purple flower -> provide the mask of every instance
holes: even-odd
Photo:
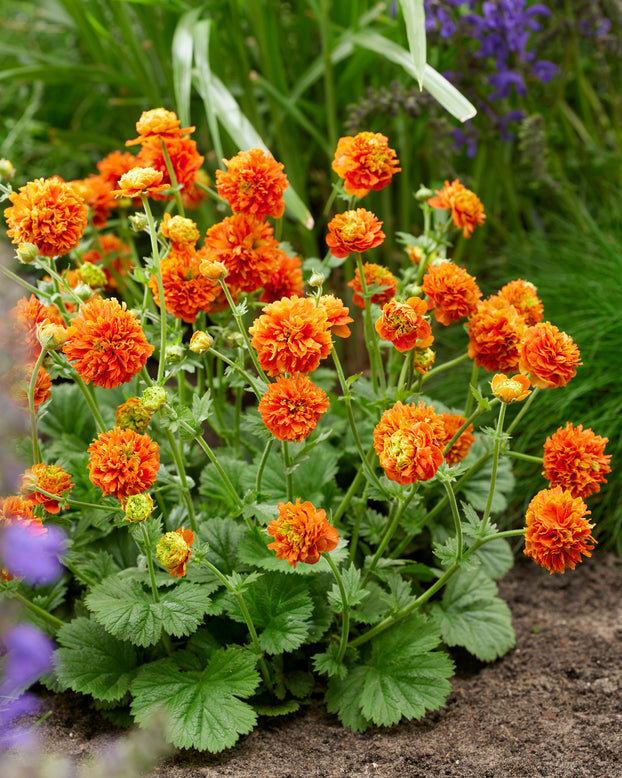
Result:
[[[508,70],[506,70],[489,77],[489,82],[495,87],[495,91],[489,96],[493,100],[509,97],[513,87],[518,95],[524,96],[527,92],[525,83],[522,75],[518,73]]]
[[[532,74],[539,80],[544,83],[547,83],[552,80],[558,71],[558,67],[553,63],[546,60],[540,60],[535,62],[532,68]]]
[[[0,561],[10,572],[31,585],[47,585],[57,580],[63,570],[59,557],[64,553],[66,546],[66,537],[64,532],[54,525],[47,525],[43,530],[37,525],[32,526],[22,522],[13,522],[4,528],[0,536]]]

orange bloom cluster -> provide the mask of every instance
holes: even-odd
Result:
[[[349,308],[344,305],[340,299],[331,294],[320,296],[317,304],[325,311],[327,318],[327,326],[333,335],[339,337],[346,338],[351,335],[351,331],[347,325],[354,321],[349,315]]]
[[[137,166],[136,156],[129,152],[122,152],[117,150],[110,153],[96,164],[96,166],[102,179],[107,182],[112,189],[118,189],[118,184],[121,177],[128,172]]]
[[[370,302],[379,305],[383,305],[391,300],[395,295],[397,291],[397,279],[389,269],[383,266],[373,263],[364,263],[363,268],[363,274],[365,283],[368,290],[373,287],[380,290],[372,293],[370,298]],[[358,266],[354,272],[354,278],[347,284],[353,290],[352,303],[361,308],[365,307],[361,280]]]
[[[472,316],[476,311],[482,293],[477,285],[475,277],[471,276],[465,269],[451,262],[442,262],[436,265],[431,265],[422,279],[422,286],[428,298],[428,309],[434,309],[434,315],[437,321],[446,326],[455,321]]]
[[[174,244],[183,245],[188,245],[194,247],[200,236],[199,230],[195,222],[188,218],[179,215],[171,216],[168,212],[164,214],[160,227],[162,234]]]
[[[314,384],[307,376],[300,375],[291,377],[278,377],[275,383],[270,384],[268,389],[259,402],[258,409],[266,427],[278,440],[298,442],[308,437],[317,425],[321,416],[329,408],[329,402],[325,392]]]
[[[334,159],[332,163],[332,168],[339,177],[345,181],[345,189],[346,193],[360,197],[366,196],[370,190],[380,190],[390,184],[394,174],[401,170],[395,151],[389,147],[387,137],[381,134],[365,131],[359,133],[355,136],[344,136],[339,139]]]
[[[176,576],[180,578],[185,576],[187,563],[191,555],[191,546],[194,541],[194,534],[191,530],[187,530],[182,526],[174,532],[169,532],[164,535],[158,543],[156,549],[156,558],[169,572],[172,578]]]
[[[196,186],[196,182],[201,180],[200,169],[205,158],[198,153],[195,141],[187,137],[166,137],[161,136],[149,137],[142,141],[141,150],[137,157],[137,163],[145,167],[152,168],[162,173],[164,183],[171,188],[173,184],[170,178],[163,149],[163,144],[165,145],[177,183],[181,188],[182,202],[186,208],[196,208],[207,195]],[[167,199],[167,196],[155,193],[155,200]]]
[[[143,404],[139,398],[131,396],[128,400],[118,406],[115,413],[115,425],[122,429],[130,429],[140,434],[144,433],[147,429],[151,420],[151,413]]]
[[[4,383],[7,385],[9,394],[18,407],[28,410],[28,389],[34,369],[34,361],[29,364],[23,365],[14,365],[10,370],[3,378]],[[35,380],[33,409],[38,410],[39,406],[51,397],[51,378],[48,372],[42,367],[40,367]]]
[[[525,554],[552,573],[557,572],[564,574],[566,568],[573,569],[581,560],[582,555],[589,557],[596,541],[591,535],[593,525],[585,518],[590,512],[580,497],[573,497],[571,493],[558,486],[553,489],[542,490],[536,494],[529,504],[526,514]]]
[[[525,400],[531,392],[529,379],[525,376],[520,374],[510,377],[498,372],[493,378],[491,382],[491,388],[494,396],[503,402],[507,403]]]
[[[445,437],[445,425],[441,417],[435,413],[434,408],[423,403],[404,405],[399,401],[391,408],[384,412],[374,431],[374,448],[387,477],[401,484],[406,484],[431,479],[443,461],[442,442]]]
[[[521,279],[517,279],[506,284],[500,289],[497,295],[500,298],[505,300],[515,307],[524,318],[527,326],[531,326],[541,321],[544,315],[543,305],[537,294],[536,287],[530,282],[525,281]]]
[[[329,233],[326,237],[326,242],[332,255],[338,258],[343,258],[354,252],[360,253],[378,246],[382,244],[385,238],[385,233],[381,230],[382,224],[373,213],[363,208],[359,208],[336,215],[328,224]]]
[[[437,197],[433,197],[428,200],[428,205],[433,208],[451,210],[452,219],[455,226],[462,231],[465,238],[470,238],[476,226],[483,224],[486,218],[483,205],[478,196],[463,185],[456,179],[450,184],[447,180],[441,190],[434,190]]]
[[[427,311],[427,306],[423,298],[413,297],[404,302],[391,300],[383,306],[381,317],[375,322],[375,329],[383,340],[391,341],[397,350],[403,353],[415,347],[424,348],[430,345],[434,340],[429,322],[424,317]]]
[[[530,376],[533,385],[540,388],[553,388],[566,386],[571,379],[576,375],[576,367],[581,365],[579,349],[570,336],[560,330],[549,322],[541,322],[531,327],[527,328],[521,340],[518,367],[521,372]]]
[[[81,255],[81,262],[102,266],[106,277],[106,289],[113,290],[118,288],[117,278],[127,277],[132,268],[132,260],[130,247],[114,234],[101,234],[98,238],[98,245]]]
[[[74,362],[76,371],[85,382],[111,389],[125,383],[135,376],[145,365],[154,348],[147,341],[135,314],[112,298],[104,300],[95,296],[81,306],[79,315],[72,319],[67,334],[69,339],[62,348],[69,362]]]
[[[271,376],[282,374],[310,373],[318,367],[321,360],[330,354],[332,347],[332,339],[325,310],[320,307],[316,307],[310,298],[286,297],[264,307],[262,315],[255,320],[249,331],[252,337],[251,345],[256,349],[260,366]]]
[[[136,167],[124,174],[119,180],[118,189],[113,190],[113,194],[118,197],[125,197],[130,198],[139,197],[142,193],[153,196],[161,192],[166,189],[170,188],[170,184],[163,183],[164,174],[160,171],[150,166]]]
[[[130,429],[121,429],[116,427],[111,430],[100,433],[97,439],[92,442],[88,450],[90,456],[88,467],[90,479],[94,485],[99,487],[105,495],[112,495],[119,499],[146,491],[155,483],[160,461],[158,444],[145,434],[139,434]]]
[[[149,139],[154,138],[177,138],[194,131],[196,127],[180,128],[180,121],[175,113],[161,107],[143,112],[136,125],[136,129],[139,135],[136,139],[126,141],[125,145],[129,146],[138,144],[142,144]]]
[[[35,361],[41,352],[41,347],[38,337],[39,329],[46,323],[64,325],[58,309],[55,305],[46,306],[32,293],[30,298],[22,297],[9,312],[7,318],[9,329],[3,333],[3,344],[12,358],[18,361],[29,363]]]
[[[95,227],[101,228],[105,226],[112,211],[117,204],[113,191],[114,188],[108,180],[104,179],[101,175],[91,174],[87,178],[75,180],[68,182],[77,195],[83,199],[89,209],[91,221]]]
[[[283,193],[289,184],[286,176],[283,172],[283,164],[276,162],[270,153],[257,147],[246,151],[241,151],[230,160],[223,160],[228,170],[216,170],[216,186],[218,194],[228,202],[234,212],[251,214],[260,219],[270,216],[280,218],[283,214],[285,206]]]
[[[268,524],[267,531],[275,540],[266,547],[274,550],[277,558],[286,560],[295,568],[297,563],[315,564],[319,561],[321,553],[329,552],[335,549],[338,543],[338,531],[327,522],[325,510],[317,509],[308,501],[301,503],[298,497],[295,504],[291,502],[278,504],[279,516]]]
[[[8,198],[13,205],[3,211],[9,227],[7,234],[15,244],[30,243],[36,245],[41,255],[48,257],[63,256],[78,245],[87,223],[88,209],[82,198],[76,194],[71,186],[58,177],[46,179],[37,179],[10,193]]]
[[[168,254],[161,260],[160,265],[166,310],[175,317],[189,323],[195,322],[200,311],[208,311],[219,294],[220,288],[218,283],[207,278],[200,272],[201,264],[206,258],[204,250],[196,251],[193,247],[174,244]],[[156,275],[152,275],[148,284],[153,293],[156,304],[161,307]]]
[[[68,508],[68,502],[62,505],[63,499],[67,497],[74,485],[71,481],[71,475],[60,466],[38,463],[24,473],[21,481],[20,492],[24,495],[24,499],[34,505],[41,504],[48,513],[55,514],[59,512],[61,507]],[[36,491],[36,486],[57,496],[57,500]]]
[[[292,257],[280,249],[276,253],[276,265],[271,276],[264,284],[260,298],[260,302],[271,303],[284,297],[303,296],[304,290],[304,283],[302,271],[302,263],[298,256]]]
[[[466,457],[475,441],[475,437],[473,434],[473,425],[471,424],[463,432],[444,456],[446,462],[451,466],[460,462]],[[461,414],[442,413],[437,416],[442,420],[444,427],[444,436],[439,442],[440,447],[444,450],[447,445],[462,426],[466,420]]]
[[[600,483],[606,483],[606,476],[611,470],[610,464],[611,456],[604,453],[608,438],[598,436],[589,428],[583,429],[582,424],[575,427],[568,421],[565,428],[560,428],[551,436],[547,437],[544,446],[543,464],[544,468],[543,474],[552,487],[560,486],[574,497],[586,498],[591,494],[600,491]]]
[[[236,213],[209,228],[205,239],[205,257],[211,261],[222,262],[227,270],[227,284],[239,291],[252,292],[258,289],[270,280],[277,266],[277,251],[280,251],[278,243],[275,239],[272,226],[249,213]]]
[[[480,302],[475,313],[467,323],[469,337],[468,356],[489,372],[515,371],[518,367],[520,342],[526,327],[524,319],[513,305],[498,297],[492,297]]]

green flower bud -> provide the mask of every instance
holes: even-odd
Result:
[[[81,265],[77,270],[80,279],[94,289],[106,287],[107,279],[104,270],[99,266],[88,262]]]
[[[131,522],[141,522],[147,519],[152,513],[154,504],[153,499],[148,492],[132,495],[127,498],[124,507],[126,519]]]
[[[39,254],[38,247],[34,244],[25,242],[18,245],[17,253],[17,257],[23,264],[29,264],[33,262],[38,258]]]
[[[7,180],[12,180],[14,176],[15,172],[14,166],[12,164],[8,159],[2,158],[0,161],[0,180],[4,179]]]
[[[148,219],[145,213],[136,213],[129,216],[128,219],[132,230],[139,233],[145,230],[148,226]]]
[[[157,412],[167,401],[167,392],[163,387],[155,385],[145,388],[141,397],[141,401],[144,408],[151,412]]]
[[[168,345],[165,350],[165,359],[166,363],[171,364],[175,364],[179,362],[183,359],[184,355],[184,350],[181,346],[177,345]]]

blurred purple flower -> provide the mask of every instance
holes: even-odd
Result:
[[[535,62],[532,68],[532,74],[539,80],[544,83],[547,83],[554,78],[558,71],[558,67],[552,62],[545,60],[540,60]]]
[[[522,96],[526,95],[527,91],[523,76],[519,73],[508,70],[503,70],[489,77],[489,81],[491,85],[495,87],[495,91],[490,94],[490,99],[495,100],[508,97],[512,94],[512,86],[517,94]]]
[[[62,569],[60,559],[66,548],[66,535],[62,530],[54,525],[47,525],[43,532],[36,524],[34,528],[27,524],[20,522],[13,522],[4,528],[0,535],[0,560],[9,571],[30,585],[47,585],[53,582],[60,576]]]

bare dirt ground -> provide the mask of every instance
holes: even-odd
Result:
[[[320,699],[300,712],[280,719],[262,719],[255,732],[241,739],[237,746],[217,755],[189,751],[177,752],[161,761],[148,775],[171,778],[337,778],[341,776],[385,778],[504,778],[509,775],[524,778],[618,778],[622,776],[622,560],[609,554],[598,554],[563,576],[550,576],[522,558],[500,585],[500,593],[511,607],[517,638],[515,649],[492,665],[475,665],[463,655],[455,656],[462,671],[452,680],[453,690],[444,707],[421,721],[359,733],[343,728],[336,717],[327,713]],[[111,728],[76,695],[62,695],[45,701],[51,714],[43,724],[44,749],[59,751],[79,761],[111,741]],[[3,778],[14,778],[1,770]]]

